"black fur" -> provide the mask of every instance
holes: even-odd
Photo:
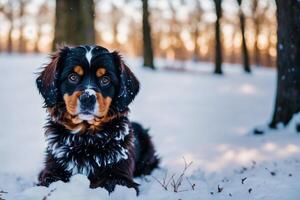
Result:
[[[120,56],[117,52],[110,53],[107,49],[99,46],[82,46],[78,47],[64,47],[52,55],[51,61],[42,71],[36,81],[37,86],[45,101],[45,106],[49,113],[49,118],[46,127],[45,125],[47,142],[45,168],[41,172],[39,176],[39,185],[47,186],[53,182],[60,180],[68,182],[71,176],[78,173],[87,175],[90,181],[90,188],[104,187],[111,193],[117,184],[133,188],[138,192],[138,184],[134,182],[133,177],[150,174],[152,170],[158,166],[159,160],[155,154],[154,148],[147,130],[143,129],[141,125],[137,123],[131,123],[127,117],[128,110],[128,105],[132,102],[139,90],[139,83],[135,76],[125,64]],[[80,91],[87,87],[87,83],[96,93],[108,98],[112,99],[107,115],[98,119],[102,122],[100,123],[92,123],[86,120],[82,120],[78,123],[73,121],[78,117],[67,111],[64,95],[70,95]],[[68,70],[74,68],[74,66],[81,66],[85,71],[87,75],[82,76],[81,82],[76,85],[67,84],[64,77],[68,75]],[[106,87],[100,87],[97,81],[93,74],[98,66],[105,66],[106,72],[110,74],[111,84]],[[89,50],[92,56],[89,62],[84,56]],[[85,83],[85,79],[90,80]],[[76,131],[79,127],[81,131]]]
[[[154,169],[158,167],[159,163],[159,159],[155,156],[155,152],[153,144],[152,144],[150,135],[148,134],[148,130],[143,128],[139,123],[133,122],[131,124],[133,129],[134,135],[135,139],[136,137],[135,144],[136,164],[134,174],[135,178],[136,177],[143,175],[150,175],[153,170]]]

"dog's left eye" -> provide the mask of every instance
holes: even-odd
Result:
[[[100,85],[104,87],[104,86],[108,86],[110,84],[111,80],[109,76],[102,76],[104,77],[100,77],[99,81]]]
[[[78,84],[80,80],[80,76],[79,75],[75,73],[71,73],[68,77],[68,81],[73,84]]]

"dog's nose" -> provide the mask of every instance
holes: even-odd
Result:
[[[93,90],[88,89],[83,92],[79,98],[80,102],[80,106],[82,110],[93,110],[96,102],[96,98],[95,91]]]

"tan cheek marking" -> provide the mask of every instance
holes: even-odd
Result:
[[[99,105],[99,109],[98,113],[99,112],[101,117],[107,116],[106,115],[109,109],[110,105],[112,101],[112,99],[113,98],[109,97],[104,98],[101,93],[96,93],[97,99]]]
[[[72,115],[76,115],[77,113],[77,103],[78,99],[81,94],[80,90],[79,92],[78,90],[77,92],[75,92],[71,95],[65,94],[64,97],[63,96],[66,105],[67,111]]]
[[[79,119],[78,116],[72,117],[69,113],[65,113],[64,119],[62,124],[69,130],[79,132],[83,132],[85,129],[85,125],[81,122],[83,121]]]
[[[99,68],[96,72],[96,76],[99,77],[103,76],[106,72],[106,69],[102,68]]]
[[[84,74],[84,71],[81,66],[76,66],[74,69],[75,72],[81,76],[85,75]]]
[[[81,133],[85,132],[87,128],[86,124],[82,123],[82,120],[77,117],[79,116],[72,116],[69,112],[65,111],[64,111],[62,115],[60,114],[58,109],[54,107],[55,108],[48,108],[48,111],[51,116],[52,116],[53,120],[57,121],[64,125],[65,128],[71,131],[73,131],[77,133]],[[59,114],[59,118],[58,116]]]
[[[78,116],[74,117],[71,118],[72,123],[77,124],[83,123],[82,122],[81,118],[80,120]]]

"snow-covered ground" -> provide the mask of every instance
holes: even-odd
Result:
[[[251,132],[255,126],[266,124],[271,117],[273,106],[276,78],[275,70],[265,69],[255,69],[253,75],[247,75],[243,73],[240,67],[225,65],[225,76],[215,76],[211,74],[212,64],[208,63],[184,63],[190,71],[184,73],[173,71],[159,70],[154,72],[142,69],[140,60],[128,60],[129,65],[133,68],[142,85],[141,91],[132,106],[131,119],[141,122],[147,127],[151,128],[151,134],[158,152],[162,159],[161,169],[155,171],[152,176],[135,180],[141,184],[141,195],[137,198],[133,190],[118,186],[116,190],[110,197],[104,189],[89,189],[89,183],[86,177],[79,175],[73,177],[70,183],[57,182],[52,184],[49,188],[35,186],[37,174],[43,165],[43,153],[45,146],[42,127],[45,121],[45,112],[42,108],[42,100],[37,91],[34,82],[35,76],[34,72],[44,63],[48,61],[46,55],[14,56],[0,55],[0,199],[49,200],[59,200],[74,199],[78,200],[109,199],[141,199],[145,200],[162,199],[180,199],[184,200],[203,199],[238,199],[295,200],[300,199],[300,136],[294,129],[295,119],[288,128],[277,131],[268,131],[264,136],[254,136]],[[184,165],[184,159],[188,162],[193,162],[183,177],[181,185],[175,193],[171,181],[166,190],[159,184],[167,174],[166,182],[170,181],[173,173],[175,182],[183,171]],[[171,65],[160,60],[159,65]]]

